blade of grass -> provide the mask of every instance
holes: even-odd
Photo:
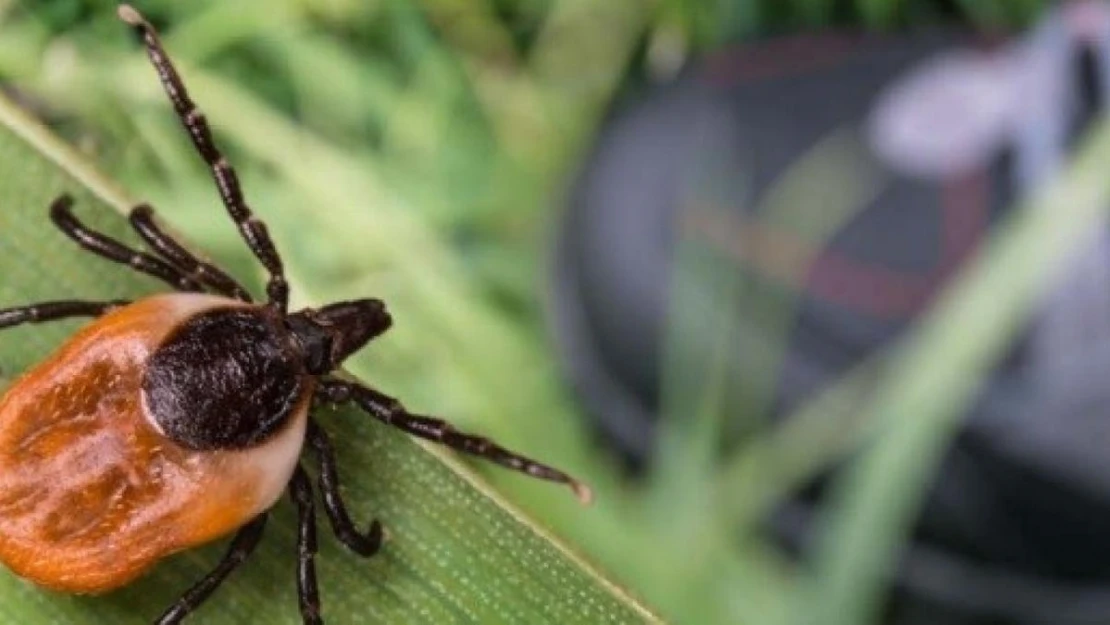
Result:
[[[866,360],[777,425],[758,435],[726,461],[717,478],[717,500],[724,525],[732,531],[741,531],[758,526],[785,497],[801,488],[808,482],[859,447],[868,429],[864,408],[875,393],[885,354],[881,353]]]
[[[884,177],[853,133],[841,129],[824,138],[788,169],[766,192],[752,224],[700,220],[696,227],[709,243],[736,258],[739,265],[755,264],[757,275],[769,276],[784,289],[759,289],[740,307],[759,319],[743,332],[751,337],[740,351],[740,379],[744,379],[745,400],[733,410],[746,412],[737,416],[761,423],[769,413],[785,356],[785,339],[796,318],[797,293],[818,253],[847,222],[868,206],[882,187]],[[875,368],[873,362],[836,385],[781,423],[769,424],[725,460],[724,467],[714,479],[717,494],[713,497],[729,532],[745,532],[761,521],[776,502],[855,446],[860,428],[856,409],[871,388]]]
[[[333,623],[422,623],[529,624],[660,623],[655,616],[476,479],[473,474],[441,449],[423,446],[356,413],[345,411],[323,415],[324,425],[335,432],[348,501],[360,517],[380,517],[392,535],[382,554],[367,562],[340,550],[322,534],[321,584],[325,609]],[[53,229],[44,212],[49,199],[64,191],[75,194],[80,215],[92,225],[131,242],[121,211],[129,202],[127,196],[7,101],[0,99],[0,169],[4,172],[0,195],[0,301],[4,306],[58,297],[136,297],[160,289],[155,282],[116,266],[90,259]],[[172,558],[131,587],[105,597],[72,597],[46,593],[8,574],[0,574],[0,620],[30,625],[53,622],[147,623],[181,592],[213,566],[224,546],[215,545]],[[205,623],[299,623],[294,592],[294,526],[291,508],[282,501],[258,553],[196,616]],[[30,366],[74,328],[73,322],[11,329],[0,336],[0,361],[9,375]],[[214,205],[212,219],[225,218]]]
[[[746,332],[749,338],[742,352],[740,374],[749,395],[745,408],[751,413],[749,420],[761,422],[770,414],[788,353],[789,337],[796,322],[801,295],[809,272],[831,240],[849,222],[870,206],[885,182],[884,175],[855,131],[841,127],[833,130],[796,159],[766,190],[749,223],[715,231],[707,229],[704,234],[735,257],[741,266],[750,263],[756,287],[742,306],[755,321]]]
[[[879,428],[877,439],[839,482],[815,560],[812,601],[806,606],[799,622],[850,625],[874,622],[884,585],[894,565],[898,546],[908,531],[924,491],[946,445],[957,428],[961,413],[998,357],[1021,326],[1041,293],[1089,230],[1103,225],[1110,202],[1110,183],[1106,173],[1110,157],[1110,126],[1102,123],[1066,173],[1014,212],[973,265],[952,285],[897,354],[882,388],[867,412],[867,418]]]

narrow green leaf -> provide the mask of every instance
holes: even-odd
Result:
[[[421,445],[353,410],[322,414],[320,419],[336,440],[346,496],[357,519],[381,518],[390,536],[382,553],[368,561],[338,548],[325,523],[321,525],[320,587],[328,623],[539,625],[661,623],[659,619],[546,532],[490,491],[454,457],[438,448]],[[130,204],[127,196],[5,99],[0,104],[0,308],[49,299],[76,297],[95,299],[137,297],[165,289],[154,281],[81,252],[52,227],[45,213],[49,201],[63,191],[75,195],[78,215],[97,228],[135,244],[120,210]],[[0,570],[0,623],[147,623],[216,563],[225,546],[217,544],[171,558],[126,590],[99,597],[75,597],[49,593]],[[199,611],[197,623],[298,623],[295,589],[295,527],[291,505],[280,502],[257,554]],[[78,325],[75,321],[14,328],[0,334],[0,367],[8,378],[34,364]],[[535,488],[550,489],[550,497],[571,497],[569,491],[537,482]],[[226,219],[213,201],[211,220]]]

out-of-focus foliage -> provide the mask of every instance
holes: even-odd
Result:
[[[855,422],[875,393],[890,407],[916,395],[883,385],[884,362],[871,363],[804,410],[798,419],[723,459],[715,457],[714,384],[687,391],[705,396],[693,428],[665,428],[666,462],[646,481],[631,483],[595,443],[559,376],[540,321],[547,227],[559,205],[566,177],[613,99],[656,77],[669,75],[690,55],[722,42],[830,24],[887,28],[957,19],[990,29],[1025,24],[1044,4],[1038,0],[329,0],[135,1],[157,25],[243,179],[250,201],[269,222],[303,304],[369,294],[386,299],[398,322],[395,329],[351,363],[352,370],[425,412],[441,414],[580,473],[598,490],[597,504],[588,512],[538,486],[493,470],[488,477],[678,624],[787,623],[809,599],[809,578],[757,531],[762,512],[857,443]],[[259,277],[233,229],[213,216],[216,200],[205,172],[185,141],[144,58],[108,2],[0,0],[0,79],[21,101],[65,134],[136,195],[151,200],[171,223],[249,282]],[[831,548],[821,570],[838,575],[866,555]],[[864,506],[883,507],[882,487],[859,491]],[[881,584],[866,579],[847,592],[869,598]],[[1004,257],[992,269],[1018,277],[1017,290],[1029,287]],[[887,526],[896,537],[901,528],[895,514]],[[872,468],[896,476],[888,463]]]

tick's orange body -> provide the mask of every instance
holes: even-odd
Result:
[[[194,451],[178,445],[162,434],[146,410],[141,384],[148,358],[176,328],[197,314],[216,308],[249,306],[226,298],[197,294],[175,294],[152,297],[111,312],[82,329],[55,354],[13,384],[0,401],[0,559],[15,572],[43,586],[70,592],[100,592],[126,584],[162,557],[229,533],[272,506],[287,485],[300,454],[312,388],[308,388],[285,428],[261,446],[245,450]]]

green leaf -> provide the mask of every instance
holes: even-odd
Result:
[[[348,502],[357,519],[381,518],[389,536],[383,552],[367,561],[338,547],[325,523],[320,525],[321,553],[318,560],[323,608],[329,623],[543,625],[662,622],[557,540],[496,495],[455,458],[440,448],[419,444],[355,411],[334,411],[319,416],[335,439]],[[166,289],[159,283],[81,252],[52,227],[45,210],[51,199],[64,192],[74,194],[77,214],[96,228],[135,244],[121,212],[131,203],[126,195],[8,101],[0,101],[0,307],[70,297],[93,299],[135,298]],[[12,623],[144,623],[152,621],[177,596],[214,566],[226,547],[216,544],[168,559],[131,587],[104,596],[78,597],[51,593],[0,571],[0,621]],[[295,525],[292,507],[284,500],[278,504],[258,552],[197,612],[195,623],[299,623],[295,589]],[[37,362],[80,324],[70,321],[10,329],[0,334],[0,366],[7,379]],[[537,482],[535,488],[549,489],[551,498],[573,496],[562,488]],[[213,202],[211,220],[227,219]]]

